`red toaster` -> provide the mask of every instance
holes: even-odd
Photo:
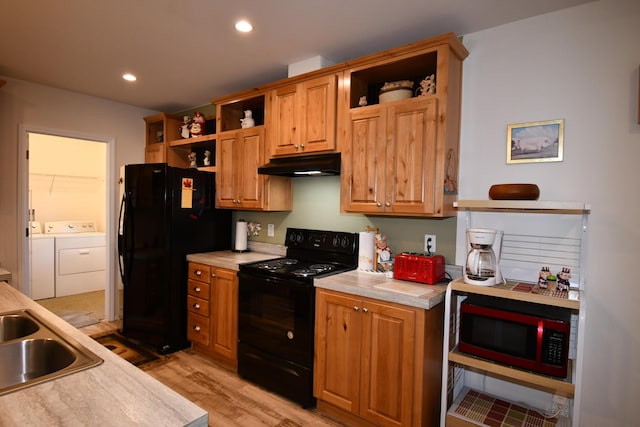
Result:
[[[396,255],[394,263],[394,279],[430,284],[431,285],[443,281],[445,277],[445,260],[443,256],[439,255],[427,255],[415,253],[405,253],[407,252]]]

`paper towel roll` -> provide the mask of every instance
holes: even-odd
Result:
[[[247,222],[242,220],[238,220],[236,224],[235,247],[235,251],[247,251]]]
[[[375,238],[374,240],[375,234],[372,232],[359,232],[359,245],[358,268],[359,270],[368,271],[374,271]]]

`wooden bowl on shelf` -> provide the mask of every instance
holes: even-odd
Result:
[[[489,198],[493,200],[537,200],[540,194],[538,186],[534,184],[500,184],[491,186],[489,193]]]

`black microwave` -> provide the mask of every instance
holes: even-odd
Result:
[[[471,295],[460,303],[459,351],[508,365],[556,377],[564,378],[567,376],[571,313],[569,309],[558,307],[480,295]]]

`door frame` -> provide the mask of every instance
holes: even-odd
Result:
[[[105,274],[105,320],[110,321],[117,320],[119,308],[117,298],[117,282],[114,278],[118,278],[115,253],[116,247],[114,226],[116,222],[114,203],[118,188],[115,184],[115,137],[109,136],[93,135],[74,130],[65,130],[48,128],[32,125],[20,124],[19,129],[19,144],[18,165],[17,202],[18,208],[17,225],[18,266],[20,273],[19,291],[30,297],[29,247],[27,230],[29,222],[29,185],[29,166],[28,162],[29,132],[76,139],[88,140],[107,144],[106,155],[107,160],[105,190],[105,204],[106,210],[105,221],[106,249],[107,256]]]

